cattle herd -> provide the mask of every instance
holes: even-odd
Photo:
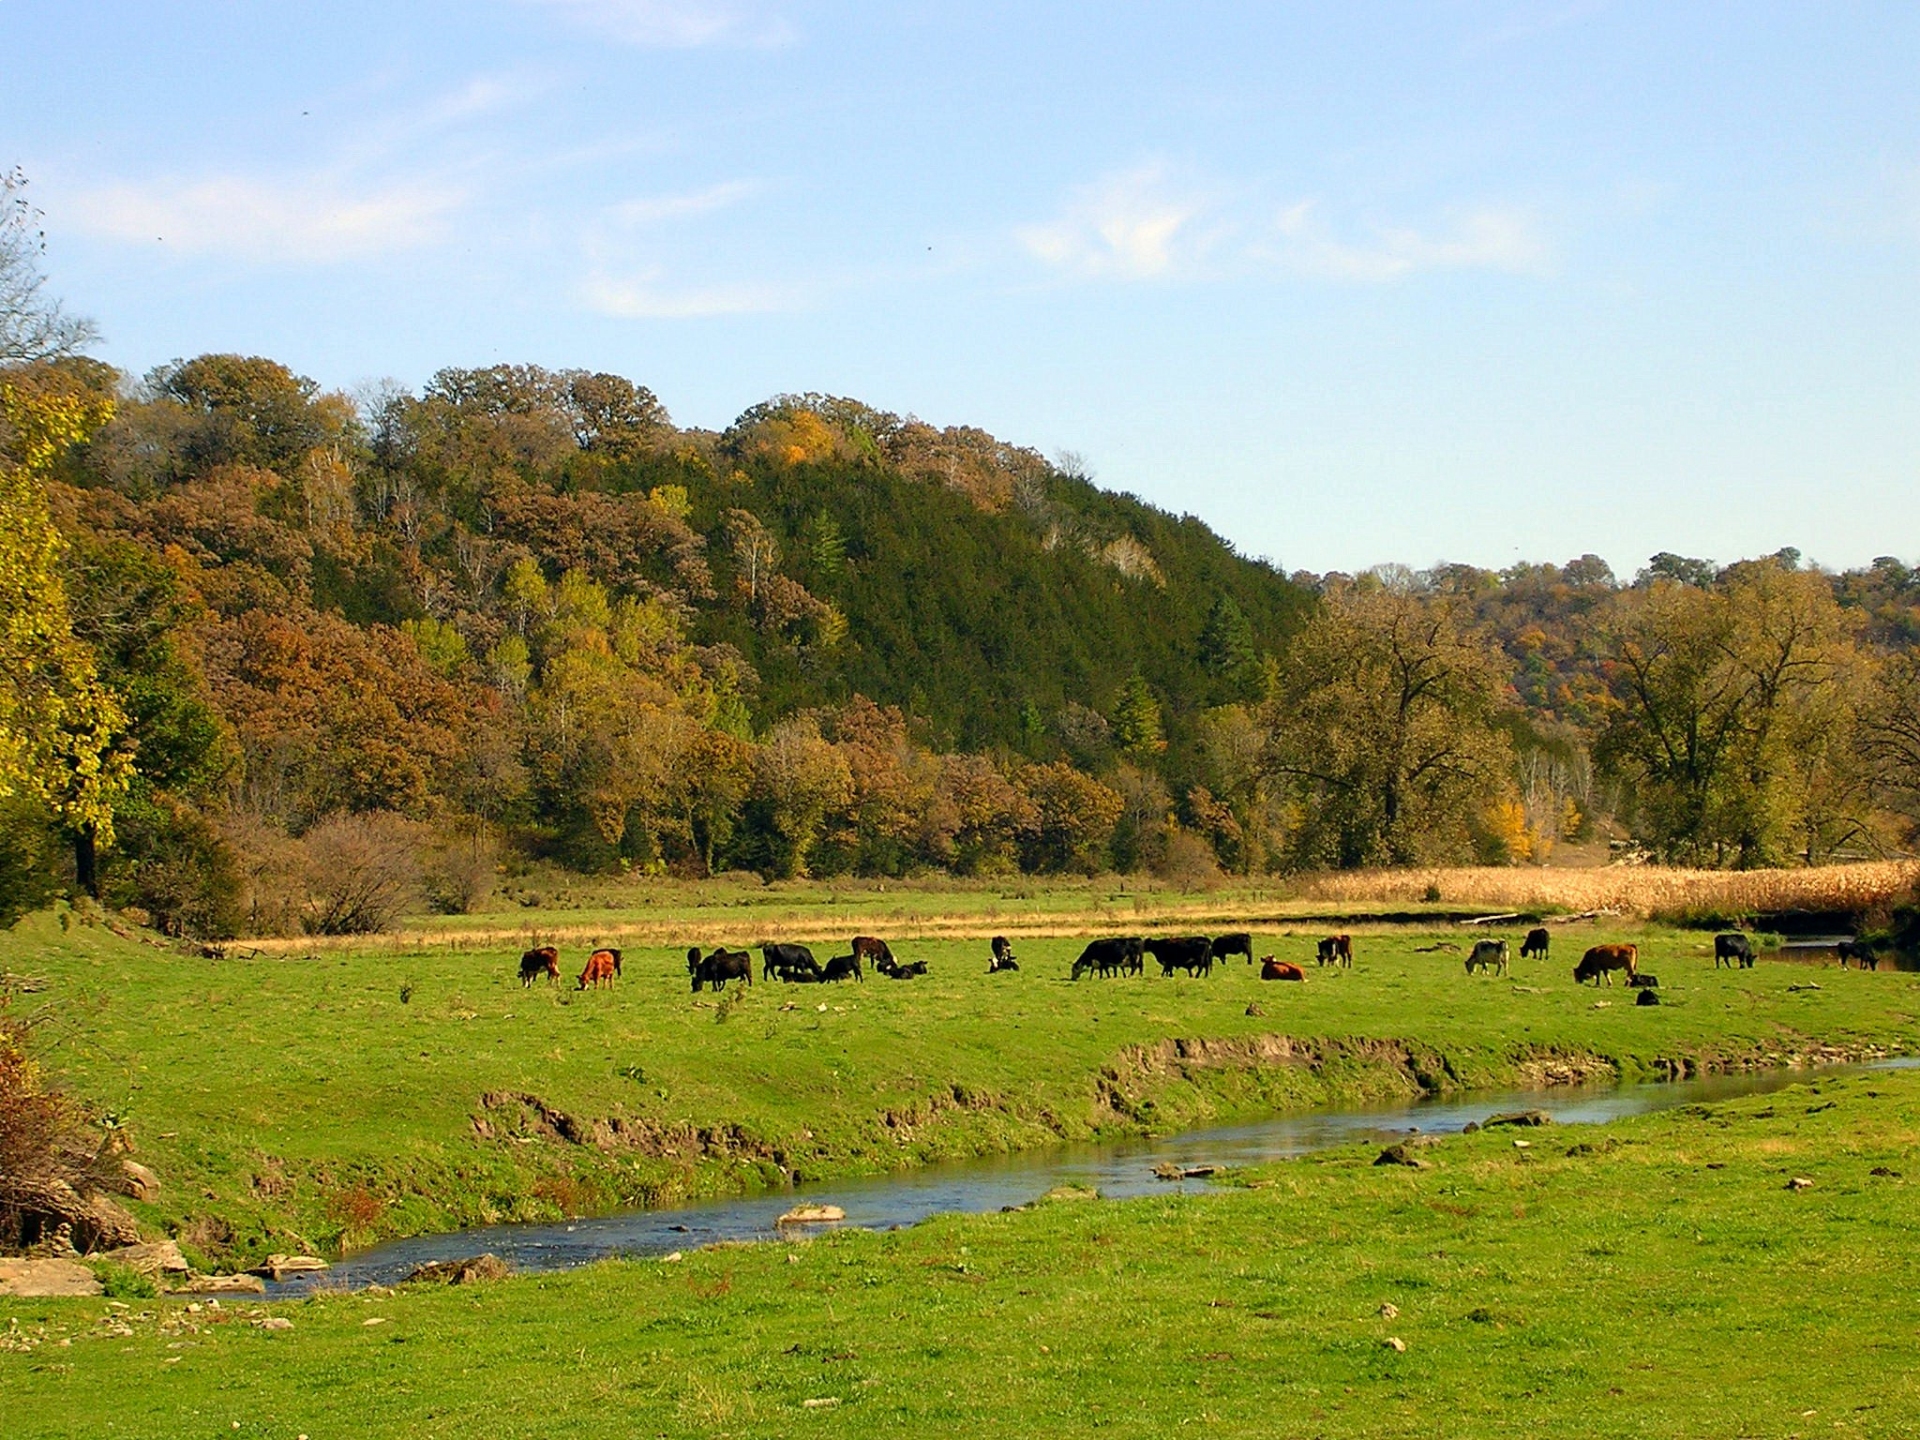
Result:
[[[1239,955],[1250,967],[1255,961],[1251,932],[1233,932],[1217,936],[1114,937],[1091,940],[1070,967],[1068,979],[1144,976],[1150,958],[1163,975],[1209,976],[1215,964]],[[808,945],[770,941],[761,945],[761,979],[793,984],[864,982],[867,968],[888,979],[907,981],[929,973],[924,959],[901,963],[883,938],[855,935],[846,954],[832,956],[822,965]],[[1640,990],[1639,1005],[1658,1004],[1658,978],[1639,969],[1638,947],[1630,943],[1601,943],[1587,948],[1573,970],[1575,983],[1611,984],[1614,971],[1624,972],[1628,986]],[[751,985],[754,979],[751,952],[715,947],[704,956],[696,945],[685,954],[692,991],[721,991],[729,980]],[[592,950],[576,984],[579,990],[611,988],[622,972],[622,951],[605,946]],[[1466,972],[1505,975],[1510,969],[1509,939],[1488,937],[1474,942],[1464,962]],[[528,949],[520,959],[519,976],[524,988],[542,979],[557,986],[561,975],[559,951],[551,945]],[[1714,937],[1715,968],[1751,968],[1756,961],[1752,943],[1744,933],[1726,932]],[[1355,957],[1351,935],[1340,933],[1316,941],[1314,958],[1318,967],[1351,968]],[[1304,966],[1269,955],[1260,957],[1260,980],[1305,981]],[[1008,938],[996,935],[990,942],[987,973],[998,974],[1020,970]],[[1517,952],[1521,959],[1550,959],[1551,935],[1545,927],[1529,929]],[[1866,944],[1846,940],[1836,948],[1843,969],[1851,959],[1862,968],[1877,968],[1878,956]],[[1422,949],[1459,951],[1449,941]]]

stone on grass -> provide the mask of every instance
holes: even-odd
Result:
[[[1788,1180],[1785,1188],[1791,1191],[1802,1191],[1813,1188],[1815,1182],[1809,1177],[1793,1177]]]
[[[1404,1340],[1396,1336],[1388,1336],[1382,1342],[1383,1347],[1403,1354],[1408,1348]]]

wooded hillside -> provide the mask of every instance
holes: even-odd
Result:
[[[1903,844],[1916,804],[1920,578],[1894,559],[1839,577],[1805,569],[1791,553],[1728,567],[1663,555],[1627,584],[1598,562],[1287,578],[1211,533],[976,429],[934,427],[831,396],[784,396],[750,409],[722,434],[677,428],[652,392],[618,376],[520,366],[443,370],[419,394],[333,395],[269,359],[209,354],[131,379],[79,358],[0,370],[11,507],[54,527],[49,636],[13,642],[58,683],[15,683],[28,763],[0,791],[5,909],[77,883],[189,933],[375,925],[413,885],[452,909],[476,905],[522,857],[592,870],[799,873],[1151,869],[1191,884],[1228,870],[1467,859],[1525,861],[1616,821],[1661,855],[1738,865],[1876,851]],[[30,728],[33,695],[68,694],[66,748]]]

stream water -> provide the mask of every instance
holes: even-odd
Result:
[[[1817,1075],[1920,1066],[1920,1058],[1808,1070],[1776,1070],[1662,1083],[1469,1093],[1381,1106],[1285,1114],[1252,1123],[1100,1145],[1073,1145],[922,1167],[875,1177],[809,1184],[796,1189],[557,1222],[505,1224],[396,1241],[346,1258],[324,1272],[294,1275],[267,1287],[272,1296],[295,1296],[317,1287],[334,1289],[396,1283],[419,1265],[492,1253],[520,1271],[557,1271],[620,1255],[660,1255],[728,1240],[763,1240],[832,1228],[818,1224],[780,1227],[777,1219],[798,1203],[840,1206],[846,1217],[840,1226],[880,1229],[913,1224],[937,1214],[989,1212],[1030,1202],[1058,1185],[1092,1187],[1107,1199],[1206,1187],[1205,1179],[1166,1181],[1155,1175],[1156,1166],[1244,1165],[1301,1155],[1358,1140],[1453,1133],[1500,1112],[1543,1109],[1559,1124],[1595,1124],[1675,1106],[1770,1092]]]

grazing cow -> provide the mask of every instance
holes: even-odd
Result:
[[[885,940],[869,936],[855,936],[851,943],[852,953],[864,962],[873,965],[876,970],[880,969],[882,960],[890,963],[894,962],[894,956]]]
[[[1737,962],[1739,968],[1751,968],[1754,964],[1754,953],[1748,936],[1737,932],[1729,932],[1716,935],[1714,939],[1715,959],[1715,969],[1720,968],[1723,964],[1732,969]]]
[[[1860,968],[1877,970],[1878,956],[1868,943],[1856,940],[1844,940],[1835,947],[1840,967],[1845,969],[1848,959],[1856,960]]]
[[[821,974],[821,980],[831,982],[842,981],[850,976],[864,984],[864,977],[860,957],[854,953],[843,956],[830,958]]]
[[[994,936],[990,943],[991,952],[989,970],[989,974],[1005,971],[1018,971],[1018,967],[1009,941],[1003,936]]]
[[[1316,962],[1319,966],[1324,967],[1335,962],[1336,942],[1334,937],[1325,937],[1316,943]]]
[[[1274,980],[1303,982],[1306,978],[1304,970],[1298,965],[1290,962],[1278,962],[1271,956],[1263,956],[1261,962],[1260,979],[1264,981]]]
[[[1143,949],[1159,963],[1165,976],[1171,976],[1176,969],[1184,968],[1189,975],[1210,974],[1213,957],[1211,940],[1204,936],[1191,937],[1159,938],[1144,942]]]
[[[693,993],[699,993],[704,985],[710,985],[715,992],[721,991],[728,979],[738,979],[751,986],[751,954],[746,950],[728,951],[718,946],[703,960],[696,946],[688,950],[688,967]]]
[[[555,947],[547,946],[528,950],[521,958],[519,973],[523,988],[530,987],[541,974],[545,974],[551,983],[557,983],[559,977],[558,952]]]
[[[604,951],[595,951],[589,958],[579,978],[577,989],[584,991],[591,986],[597,990],[603,983],[611,989],[615,978],[616,970],[611,954]]]
[[[1243,954],[1250,966],[1253,962],[1251,935],[1246,932],[1236,932],[1216,937],[1212,940],[1211,953],[1213,959],[1223,961],[1233,954]]]
[[[610,962],[614,975],[618,976],[622,974],[622,953],[620,949],[609,947],[602,947],[593,951],[589,958],[594,959],[604,956]]]
[[[1090,941],[1073,965],[1070,978],[1077,980],[1084,974],[1094,973],[1103,978],[1113,973],[1126,974],[1130,969],[1138,971],[1141,967],[1142,940],[1128,937]]]
[[[1346,934],[1324,937],[1316,946],[1316,960],[1319,965],[1343,965],[1350,969],[1352,965],[1352,954],[1351,937]]]
[[[1464,963],[1466,972],[1470,974],[1482,969],[1491,970],[1498,974],[1506,974],[1509,966],[1509,941],[1503,939],[1482,939],[1477,941]]]
[[[1629,988],[1650,989],[1658,988],[1660,982],[1657,976],[1647,972],[1637,972],[1629,976],[1628,982]]]
[[[809,947],[805,945],[767,942],[760,947],[763,957],[763,979],[778,977],[781,981],[796,982],[818,981],[822,972]]]
[[[1521,959],[1537,958],[1549,959],[1550,933],[1543,927],[1537,927],[1530,930],[1524,939],[1520,952]]]
[[[1597,985],[1603,977],[1611,986],[1611,971],[1624,968],[1630,981],[1637,972],[1637,946],[1632,944],[1602,944],[1589,948],[1572,973],[1577,984],[1591,980]]]

